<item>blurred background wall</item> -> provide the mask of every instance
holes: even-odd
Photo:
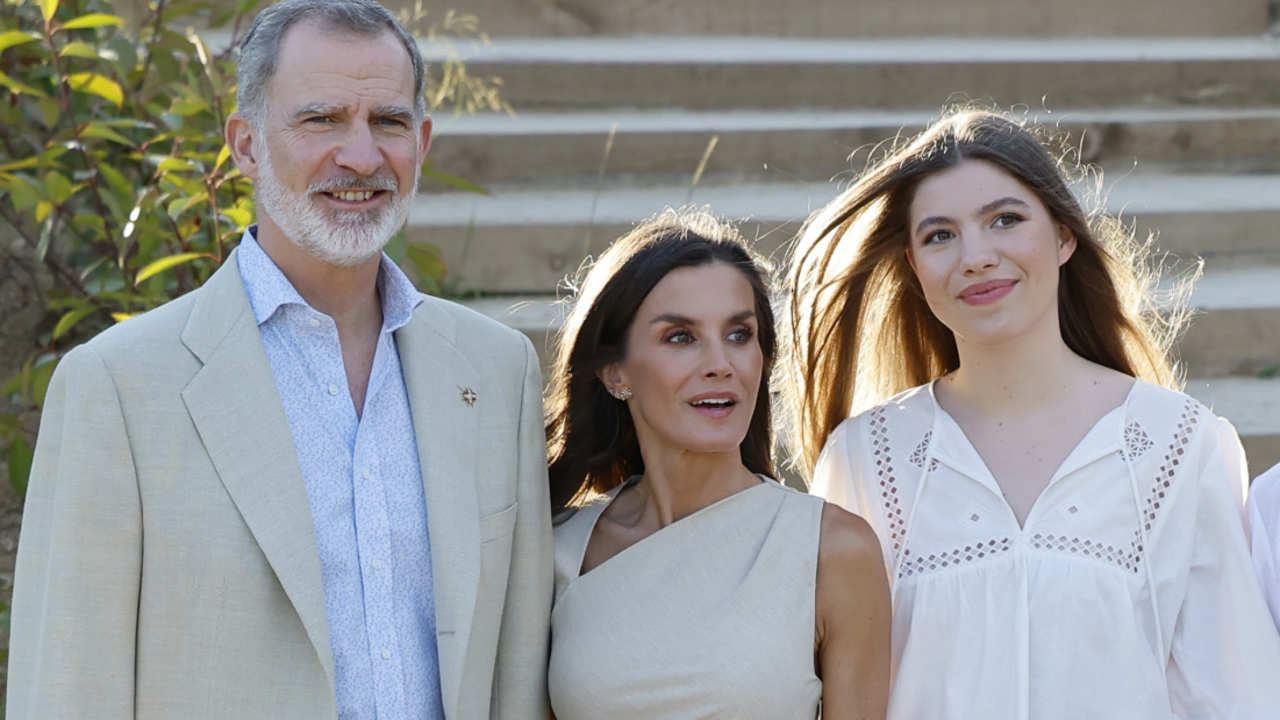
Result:
[[[513,112],[436,118],[435,164],[488,188],[490,196],[458,193],[428,183],[412,216],[410,234],[442,246],[455,287],[485,294],[471,304],[530,333],[543,350],[561,314],[551,301],[562,278],[633,223],[667,205],[702,204],[741,222],[762,251],[772,254],[790,238],[802,218],[834,196],[841,182],[863,167],[871,146],[901,131],[911,134],[949,102],[968,100],[1019,112],[1067,132],[1081,159],[1104,170],[1107,204],[1178,259],[1205,258],[1205,273],[1192,300],[1199,313],[1180,344],[1191,392],[1237,424],[1256,474],[1280,459],[1280,208],[1280,44],[1271,33],[1274,9],[1268,0],[966,0],[960,3],[922,0],[475,0],[459,10],[475,14],[491,43],[427,43],[424,48],[437,62],[456,52],[473,75],[498,77]],[[439,21],[454,4],[431,0],[414,8]]]

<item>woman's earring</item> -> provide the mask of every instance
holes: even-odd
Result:
[[[620,386],[622,387],[609,389],[610,394],[616,399],[624,402],[628,400],[632,397],[632,390],[626,386]]]

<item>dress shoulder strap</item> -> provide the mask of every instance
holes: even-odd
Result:
[[[587,503],[575,509],[565,511],[562,515],[556,518],[554,529],[554,556],[556,596],[578,577],[593,530],[599,518],[610,503],[623,488],[636,479],[632,478],[607,492],[597,496]]]

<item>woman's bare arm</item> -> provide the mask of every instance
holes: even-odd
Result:
[[[889,695],[891,606],[883,556],[875,533],[863,519],[827,502],[822,513],[817,584],[816,666],[823,683],[823,720],[885,720]]]

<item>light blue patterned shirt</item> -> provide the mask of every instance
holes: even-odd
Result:
[[[393,332],[407,324],[423,297],[393,262],[383,255],[377,283],[384,318],[369,379],[363,412],[358,416],[350,395],[335,321],[309,306],[253,237],[254,227],[241,240],[237,264],[259,327],[295,445],[312,512],[320,560],[334,665],[337,704],[341,720],[442,719],[432,572],[425,494],[412,419]]]

